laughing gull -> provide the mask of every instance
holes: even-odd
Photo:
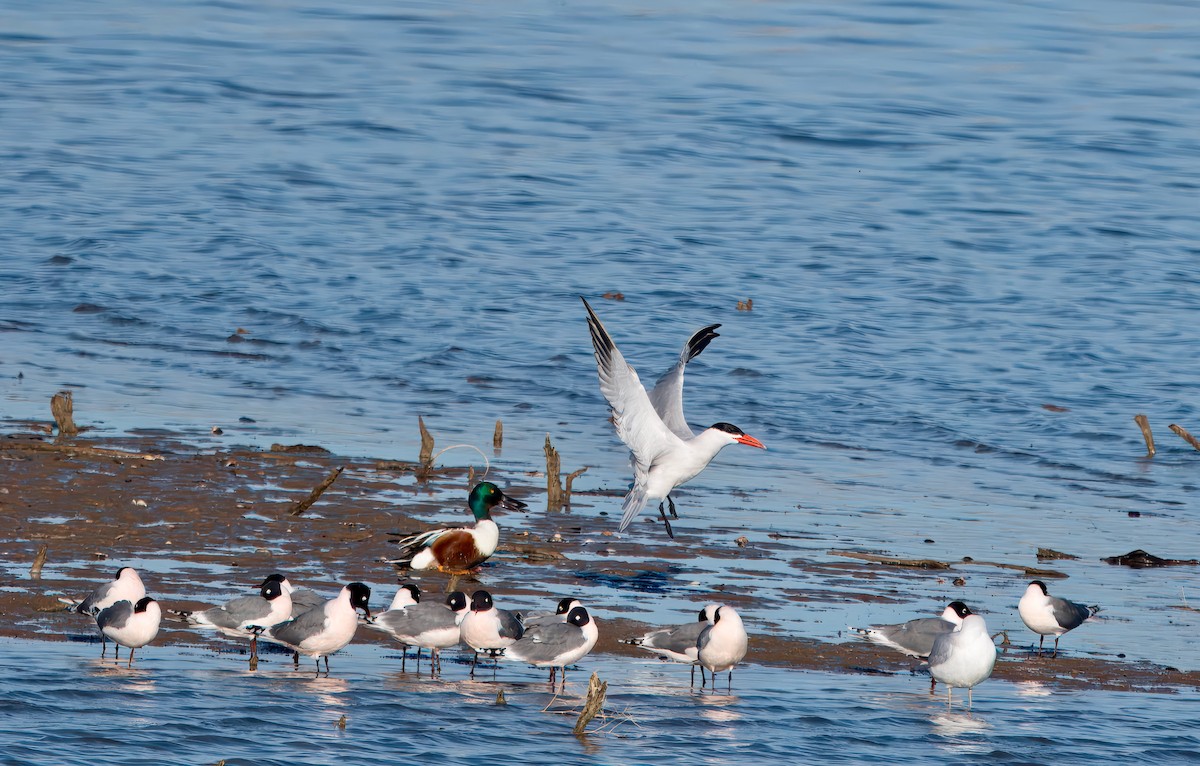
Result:
[[[932,649],[934,641],[938,636],[952,631],[960,625],[963,618],[972,612],[962,601],[953,601],[945,608],[940,617],[915,619],[899,624],[876,625],[869,628],[848,628],[869,641],[893,649],[911,657],[927,658]]]
[[[462,591],[454,591],[447,595],[444,603],[419,602],[402,594],[413,592],[407,589],[403,586],[388,610],[366,623],[369,627],[389,634],[404,646],[404,659],[401,666],[404,671],[407,649],[410,645],[417,647],[418,671],[421,648],[428,648],[431,653],[431,672],[435,672],[439,664],[440,649],[456,646],[460,641],[459,624],[467,612],[468,604],[466,596]],[[398,605],[397,601],[409,601]]]
[[[285,592],[289,595],[292,605],[292,619],[297,618],[301,614],[324,604],[329,599],[310,589],[297,589],[283,574],[275,573],[266,577],[259,587],[263,586],[272,581],[279,582]]]
[[[257,636],[263,630],[291,619],[293,606],[291,598],[279,580],[267,579],[261,584],[259,595],[234,598],[223,605],[196,612],[181,611],[177,613],[187,624],[197,627],[214,629],[227,636],[238,638],[251,638],[251,658],[257,657]],[[259,630],[251,630],[252,626]]]
[[[581,602],[572,597],[565,597],[559,601],[554,612],[535,612],[521,617],[521,621],[527,630],[532,627],[541,624],[566,623],[571,610],[577,606],[582,606]]]
[[[765,449],[763,443],[729,423],[719,422],[697,434],[691,431],[683,412],[683,379],[686,365],[718,335],[713,331],[721,325],[711,325],[693,334],[686,344],[674,367],[661,378],[652,391],[647,392],[633,367],[629,365],[588,302],[581,295],[587,314],[587,320],[596,359],[600,390],[610,406],[617,435],[630,451],[634,474],[633,486],[623,501],[623,513],[618,531],[624,531],[652,499],[660,499],[659,512],[670,538],[674,534],[663,508],[663,501],[669,502],[672,515],[677,517],[670,492],[702,472],[723,448],[735,444]]]
[[[489,515],[495,507],[525,511],[528,506],[524,503],[506,495],[492,482],[481,482],[474,487],[469,496],[468,505],[475,519],[475,527],[440,528],[409,536],[397,541],[400,551],[396,558],[385,560],[402,570],[415,569],[432,569],[451,574],[467,574],[487,560],[496,550],[499,539],[499,528]]]
[[[1087,606],[1049,595],[1045,584],[1035,579],[1027,588],[1019,603],[1018,608],[1020,616],[1028,628],[1039,635],[1038,657],[1042,652],[1045,635],[1055,635],[1055,644],[1052,658],[1056,658],[1059,640],[1063,634],[1081,625],[1100,610],[1100,606]]]
[[[343,587],[337,597],[304,613],[292,620],[276,625],[261,632],[262,638],[292,649],[296,654],[297,665],[299,653],[316,659],[319,674],[320,658],[324,655],[327,675],[329,671],[328,655],[341,649],[351,642],[358,626],[357,609],[361,609],[369,619],[370,615],[369,605],[370,588],[361,582],[354,582]]]
[[[643,649],[658,654],[661,658],[692,665],[692,682],[694,686],[694,676],[697,659],[697,641],[701,632],[713,622],[713,618],[720,604],[709,604],[699,611],[697,621],[680,625],[660,628],[652,631],[639,638],[630,639],[626,642],[638,646]]]
[[[983,618],[976,614],[968,614],[957,628],[936,638],[928,660],[930,672],[933,677],[947,686],[948,704],[952,705],[952,688],[968,688],[968,710],[972,706],[972,688],[989,677],[992,673],[996,659],[996,648]]]
[[[717,672],[729,671],[728,688],[731,688],[732,669],[746,656],[748,645],[748,637],[740,616],[731,606],[721,605],[716,611],[713,617],[714,622],[702,630],[697,640],[697,660],[702,667],[709,670],[712,682],[712,687],[715,691],[715,676]],[[702,670],[702,689],[704,684],[704,675]]]
[[[526,662],[536,667],[550,667],[550,684],[554,683],[556,670],[562,667],[562,682],[565,687],[566,667],[574,663],[589,653],[598,641],[598,628],[596,622],[583,606],[575,606],[568,612],[566,622],[544,622],[527,628],[523,636],[505,651],[505,658]]]
[[[104,637],[113,640],[117,645],[115,656],[119,661],[119,646],[125,646],[129,648],[128,666],[131,667],[135,649],[144,646],[155,638],[159,630],[162,614],[159,604],[151,597],[142,597],[135,604],[127,600],[120,600],[100,610],[95,616],[97,625]]]
[[[128,600],[131,604],[136,603],[146,595],[145,587],[138,573],[130,566],[119,569],[114,579],[99,586],[79,603],[65,598],[61,600],[71,605],[71,611],[95,617],[99,611],[121,600]]]
[[[460,625],[461,641],[475,651],[471,674],[473,678],[480,652],[487,652],[495,656],[500,651],[513,645],[524,634],[524,627],[513,612],[495,607],[490,593],[480,590],[472,594],[470,610],[464,617]]]

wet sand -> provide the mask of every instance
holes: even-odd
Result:
[[[356,579],[378,584],[396,580],[394,568],[380,561],[394,554],[393,533],[420,531],[445,516],[445,492],[461,491],[464,500],[472,478],[461,468],[422,472],[416,463],[338,457],[318,449],[259,450],[235,447],[197,447],[182,435],[156,432],[99,440],[83,436],[57,442],[37,430],[37,424],[15,424],[0,440],[0,520],[6,531],[0,544],[10,581],[0,595],[0,608],[6,616],[0,635],[56,641],[89,633],[86,620],[63,609],[59,596],[80,596],[131,561],[170,559],[164,571],[142,571],[151,593],[170,609],[192,609],[229,598],[229,581],[243,581],[249,590],[267,573],[281,571],[300,584],[332,593],[340,583]],[[618,584],[658,573],[667,576],[671,567],[699,555],[712,559],[775,556],[795,567],[816,567],[871,580],[872,565],[860,561],[804,562],[782,541],[775,550],[740,548],[732,542],[739,532],[719,529],[673,542],[661,536],[613,536],[614,519],[590,511],[546,513],[544,480],[538,473],[493,473],[488,477],[531,505],[531,512],[502,527],[501,549],[481,570],[475,582],[465,578],[457,587],[469,591],[483,586],[497,594],[552,600],[598,578]],[[1004,648],[994,678],[1076,688],[1158,692],[1200,687],[1200,674],[1151,664],[1075,656],[1032,658],[1026,649]],[[769,624],[753,631],[748,662],[789,668],[856,673],[911,673],[919,663],[866,642],[831,643],[801,636],[772,634]],[[618,603],[588,604],[603,622],[599,652],[646,658],[647,653],[620,640],[644,633],[650,626],[621,616]],[[230,647],[228,643],[166,624],[157,641]],[[310,509],[295,517],[289,511],[338,467],[346,469]],[[756,595],[739,584],[715,594],[735,607]],[[444,591],[449,576],[425,573],[419,581],[424,591]],[[42,545],[48,552],[39,579],[30,579],[30,570]],[[374,594],[371,605],[381,610],[393,592]],[[361,631],[355,641],[386,641],[372,631]],[[867,601],[886,600],[864,592],[842,595]],[[607,557],[640,559],[636,568]]]

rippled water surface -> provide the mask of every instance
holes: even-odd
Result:
[[[416,415],[423,415],[441,443],[488,443],[495,418],[506,422],[505,471],[540,469],[542,439],[551,432],[582,489],[623,489],[627,458],[607,423],[578,295],[588,295],[631,362],[653,380],[695,328],[719,321],[721,337],[690,367],[687,412],[695,425],[730,420],[768,444],[769,452],[732,449],[679,495],[682,531],[734,528],[757,544],[778,531],[785,551],[736,569],[720,562],[695,587],[758,579],[764,595],[815,594],[759,621],[831,641],[843,626],[934,611],[958,596],[979,607],[993,627],[1022,631],[1014,610],[1025,576],[991,567],[959,567],[968,584],[888,573],[871,583],[840,583],[790,562],[831,562],[830,548],[1029,565],[1039,545],[1074,553],[1053,589],[1106,610],[1066,640],[1078,652],[1196,668],[1195,568],[1131,571],[1098,561],[1140,547],[1165,557],[1195,557],[1196,452],[1165,429],[1174,422],[1199,432],[1200,345],[1197,341],[1200,17],[1191,3],[690,3],[681,5],[496,3],[54,3],[14,1],[0,14],[0,415],[46,420],[52,392],[73,389],[78,420],[110,433],[166,427],[203,437],[220,424],[219,445],[304,441],[349,454],[407,460],[417,453]],[[627,693],[640,721],[598,747],[613,762],[716,759],[727,746],[848,761],[955,756],[1000,762],[1188,748],[1170,722],[1195,719],[1194,698],[1054,693],[1047,698],[991,683],[981,727],[939,726],[917,683],[749,669],[731,704],[639,687]],[[56,645],[28,670],[39,687],[28,710],[10,671],[0,690],[28,741],[22,759],[54,761],[70,747],[184,739],[218,757],[257,758],[223,743],[213,723],[266,734],[272,716],[301,716],[322,738],[364,758],[427,747],[395,717],[413,703],[367,664],[327,681],[244,677],[163,647],[132,675],[101,671]],[[485,698],[439,687],[438,743],[458,746]],[[561,733],[533,704],[488,713]],[[41,728],[71,709],[118,730]],[[1132,417],[1148,414],[1161,450],[1149,460]],[[847,603],[845,589],[885,591],[896,605]],[[631,594],[628,609],[663,617],[659,596]],[[2,662],[23,666],[33,647],[6,643]],[[336,732],[328,717],[349,710],[355,725]],[[691,707],[686,730],[677,728],[675,703]],[[287,762],[326,762],[317,752]]]
[[[1171,696],[1096,692],[1053,693],[1037,685],[994,684],[980,688],[971,713],[928,695],[928,683],[914,678],[832,675],[747,667],[736,672],[732,689],[714,694],[689,689],[686,670],[654,661],[588,660],[588,668],[620,683],[608,700],[612,715],[591,725],[601,732],[578,740],[571,733],[586,684],[585,673],[572,673],[557,700],[540,672],[501,667],[493,678],[482,670],[474,681],[467,678],[467,668],[447,665],[438,681],[400,671],[396,654],[360,644],[334,658],[330,677],[292,670],[290,659],[276,655],[252,674],[239,662],[196,649],[153,646],[140,653],[133,669],[100,660],[94,644],[5,641],[0,646],[8,657],[26,664],[26,693],[0,690],[0,708],[13,736],[7,762],[159,764],[165,762],[248,764],[327,764],[331,762],[527,763],[759,763],[785,761],[921,763],[1046,763],[1060,761],[1110,763],[1116,759],[1162,763],[1195,760],[1200,699],[1194,692]],[[49,732],[43,719],[53,716],[58,723]],[[501,690],[507,705],[495,704]]]

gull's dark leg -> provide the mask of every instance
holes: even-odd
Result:
[[[691,666],[691,677],[690,686],[694,688],[694,680],[696,664],[695,666],[694,662]]]
[[[669,493],[666,498],[671,516],[673,518],[678,519],[678,515],[676,511],[675,505]]]
[[[673,531],[664,509],[664,504],[660,502],[659,511],[660,511],[660,515],[664,523],[669,538],[673,539]]]
[[[402,645],[402,671],[403,673],[406,669],[407,649],[407,645]]]
[[[128,659],[127,667],[131,667],[134,653],[134,649],[130,648]]]
[[[299,655],[298,651],[293,651],[293,657],[294,667],[298,670],[299,662]]]
[[[474,652],[474,653],[471,671],[470,672],[470,677],[474,678],[478,660],[478,651]]]
[[[329,658],[327,654],[324,659],[325,659],[326,673],[327,677],[329,674]]]
[[[1057,653],[1059,640],[1062,636],[1056,636],[1055,640],[1054,651],[1053,649],[1052,659],[1057,658]]]

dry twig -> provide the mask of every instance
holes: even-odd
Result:
[[[297,516],[303,513],[317,501],[322,494],[341,474],[345,467],[339,466],[332,472],[319,484],[312,490],[308,497],[293,504],[288,512],[292,516]]]

